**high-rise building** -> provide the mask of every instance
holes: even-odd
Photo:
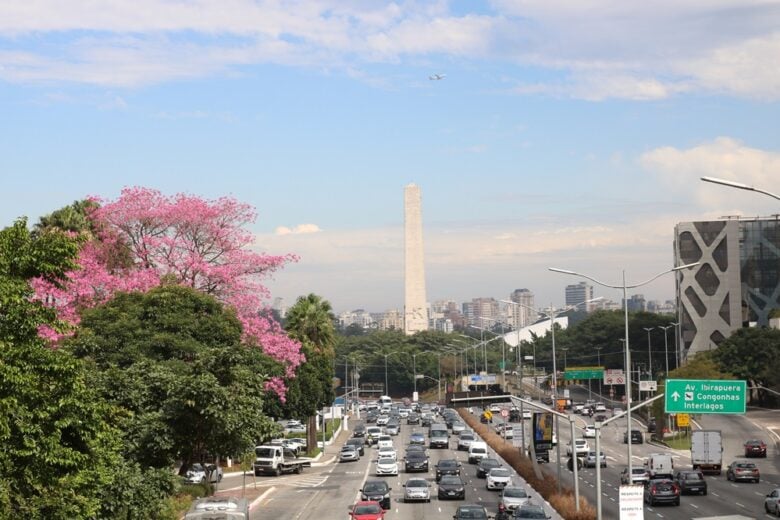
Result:
[[[627,306],[627,310],[630,312],[647,312],[647,302],[643,294],[634,294],[628,299]]]
[[[499,303],[495,298],[489,297],[483,297],[479,298],[474,298],[469,302],[465,302],[462,306],[464,315],[468,324],[478,327],[489,329],[496,323],[500,322],[501,318],[499,311]]]
[[[696,267],[676,272],[676,285],[678,309],[680,356],[683,362],[697,352],[715,348],[740,327],[753,325],[768,326],[770,313],[780,307],[780,216],[768,218],[742,219],[679,223],[675,228],[674,254],[677,265],[699,262]]]
[[[574,306],[579,305],[588,300],[593,300],[593,286],[586,282],[583,281],[577,284],[567,285],[565,289],[565,300],[566,306]],[[589,303],[583,306],[580,310],[585,310],[589,313],[592,309],[592,304]]]
[[[408,335],[428,329],[428,321],[426,299],[426,290],[424,272],[424,260],[421,207],[421,196],[419,187],[413,183],[404,187],[405,243],[405,290],[404,331]]]
[[[514,290],[510,295],[510,300],[521,305],[509,305],[507,311],[508,322],[513,328],[518,329],[529,325],[536,322],[537,314],[534,310],[534,294],[530,290],[523,288]]]

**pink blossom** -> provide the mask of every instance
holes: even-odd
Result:
[[[256,214],[250,206],[227,197],[211,201],[184,194],[168,197],[155,190],[140,187],[124,188],[119,198],[113,202],[92,198],[97,204],[88,215],[99,235],[82,246],[77,268],[68,273],[68,282],[61,289],[39,278],[31,282],[37,298],[57,309],[59,320],[72,328],[79,324],[79,310],[107,302],[117,292],[146,291],[159,285],[162,279],[169,279],[212,295],[233,308],[242,324],[244,343],[259,346],[267,354],[285,366],[285,376],[292,377],[297,367],[305,360],[298,342],[289,338],[278,323],[268,318],[263,302],[271,296],[261,280],[289,262],[298,260],[295,255],[269,255],[249,250],[254,236],[243,227],[255,221]],[[284,385],[281,379],[267,381],[266,387],[284,396]],[[58,334],[49,328],[40,330],[41,336],[54,341]]]

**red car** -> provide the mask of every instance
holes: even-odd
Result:
[[[765,443],[762,440],[752,439],[745,442],[744,447],[744,457],[761,457],[766,458],[767,454],[767,448]]]
[[[360,501],[355,504],[352,510],[349,514],[353,520],[385,520],[385,512],[381,505],[378,501]]]

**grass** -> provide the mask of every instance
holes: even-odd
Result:
[[[596,516],[596,510],[581,494],[580,499],[580,511],[576,510],[574,494],[570,488],[564,488],[562,493],[557,493],[557,480],[552,475],[542,472],[542,478],[537,477],[532,461],[521,453],[521,450],[506,442],[486,425],[481,423],[478,417],[460,409],[459,413],[466,423],[477,433],[524,479],[553,506],[560,515],[567,520],[594,520]]]
[[[689,450],[691,446],[691,438],[689,434],[683,433],[679,433],[672,437],[665,437],[663,441],[670,447],[674,449],[683,450]]]

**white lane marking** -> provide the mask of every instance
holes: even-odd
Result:
[[[745,506],[739,503],[735,502],[735,505],[739,506],[737,507],[745,508]]]
[[[715,496],[719,497],[721,495],[718,495],[718,494],[714,492],[710,492],[710,495],[711,493],[714,497]]]
[[[698,509],[698,506],[694,504],[690,503],[692,504],[689,504],[690,506],[695,508]]]

